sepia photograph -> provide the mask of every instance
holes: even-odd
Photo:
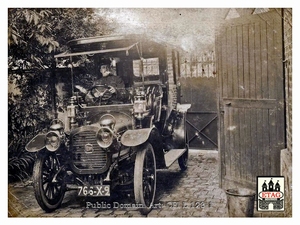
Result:
[[[7,7],[8,54],[7,91],[8,98],[7,211],[7,218],[199,218],[233,218],[249,217],[264,218],[293,218],[292,191],[292,131],[292,64],[293,8],[260,7],[160,8],[95,7]]]

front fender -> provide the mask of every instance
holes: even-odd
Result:
[[[45,136],[47,135],[43,134],[39,134],[37,135],[30,141],[29,141],[25,147],[25,149],[29,152],[36,152],[44,148],[45,146]]]
[[[123,134],[121,138],[121,142],[124,146],[131,147],[137,146],[146,142],[149,138],[150,134],[153,129],[154,128],[143,128],[145,129],[128,130]]]

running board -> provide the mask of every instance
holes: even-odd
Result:
[[[188,149],[171,149],[173,150],[169,150],[167,153],[166,152],[164,156],[165,160],[165,164],[167,168],[171,166],[182,154],[183,156],[183,153]]]

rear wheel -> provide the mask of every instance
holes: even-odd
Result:
[[[181,155],[178,159],[178,163],[182,171],[185,171],[188,167],[188,160],[189,150],[187,146],[186,148],[188,149],[182,154],[184,155]]]
[[[63,172],[60,171],[60,164],[58,160],[55,152],[41,151],[38,155],[34,166],[33,173],[33,185],[36,199],[41,208],[47,212],[51,212],[60,207],[65,194],[66,186],[64,180]]]
[[[185,137],[186,141],[185,139],[186,143],[186,150],[183,155],[181,155],[178,159],[178,163],[182,171],[184,171],[188,168],[188,164],[189,148],[189,143],[187,135],[187,132],[186,135],[186,139]]]
[[[138,147],[135,161],[134,176],[134,190],[135,200],[137,204],[142,204],[143,207],[138,208],[143,215],[148,214],[151,210],[154,201],[156,189],[156,167],[155,156],[152,145],[150,143],[146,143]]]

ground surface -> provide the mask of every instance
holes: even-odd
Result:
[[[219,186],[218,161],[218,151],[208,151],[190,150],[189,167],[185,172],[181,172],[177,163],[173,164],[169,169],[157,172],[157,190],[155,204],[153,210],[146,216],[151,217],[228,217],[227,200],[226,193]],[[145,217],[134,207],[129,207],[134,201],[131,197],[116,195],[109,201],[94,198],[90,199],[80,198],[76,196],[77,192],[67,192],[61,207],[52,213],[46,213],[40,208],[35,199],[31,181],[24,183],[16,183],[8,185],[8,217]],[[263,216],[256,212],[254,216]],[[275,217],[275,214],[268,214]]]

